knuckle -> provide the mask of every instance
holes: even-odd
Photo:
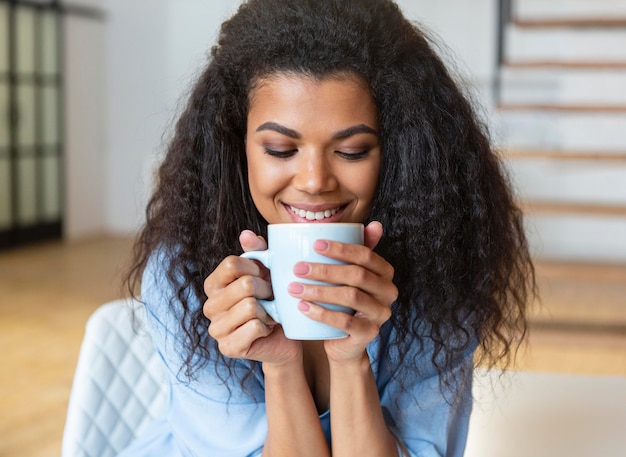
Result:
[[[349,334],[352,334],[354,325],[355,325],[355,317],[350,315],[345,314],[347,315],[344,315],[343,320],[341,327],[342,330]]]
[[[377,255],[375,254],[373,250],[369,249],[365,249],[360,252],[364,253],[362,255],[362,259],[361,261],[365,264],[369,264],[374,261]]]
[[[317,311],[317,318],[321,319],[319,320],[324,320],[328,318],[330,311],[324,306],[319,306],[318,310]]]
[[[335,242],[336,243],[331,243],[331,248],[333,249],[334,253],[340,256],[341,256],[345,255],[350,247],[350,245],[345,243],[341,243]]]
[[[353,267],[353,273],[352,273],[356,281],[360,284],[366,282],[369,278],[369,273],[365,268],[359,267]]]
[[[252,332],[253,331],[255,335],[266,336],[268,333],[268,328],[262,321],[258,319],[255,319],[251,321]]]
[[[223,355],[228,357],[232,357],[232,353],[230,349],[230,344],[220,340],[218,340],[218,346],[219,350]]]
[[[203,307],[203,315],[208,319],[212,319],[218,311],[217,299],[210,297],[204,302]]]
[[[395,269],[391,264],[387,263],[385,267],[385,276],[389,278],[393,278],[395,275]]]
[[[247,276],[242,276],[240,279],[240,283],[242,290],[246,296],[250,296],[254,295],[256,288],[255,282],[253,277],[249,275],[245,275]]]
[[[213,323],[210,323],[208,327],[208,332],[209,336],[216,340],[219,340],[219,337],[218,326]]]
[[[211,304],[209,299],[208,299],[204,302],[203,307],[203,314],[206,318],[210,319],[210,317],[212,314],[211,312],[212,308],[212,304]]]
[[[206,295],[208,296],[210,295],[209,292],[213,290],[212,282],[212,278],[210,274],[208,277],[206,277],[203,283],[203,289]]]
[[[218,341],[220,352],[224,355],[231,358],[240,358],[241,351],[233,342],[230,338]]]
[[[345,300],[349,303],[352,303],[357,302],[360,297],[360,292],[357,288],[351,287],[345,287],[343,292]]]
[[[323,263],[321,263],[315,266],[315,275],[324,278],[328,277],[330,273],[329,268],[329,264]]]
[[[320,287],[314,285],[310,285],[306,287],[306,296],[312,300],[310,301],[322,301],[321,298],[323,295],[323,293]]]
[[[241,303],[246,316],[256,316],[258,307],[257,300],[252,297],[246,297]]]
[[[222,265],[226,273],[230,275],[235,275],[238,270],[239,257],[231,255],[227,257],[226,257],[222,263]]]

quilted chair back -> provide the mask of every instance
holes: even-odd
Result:
[[[81,348],[70,397],[62,447],[62,457],[100,457],[115,456],[140,434],[151,421],[164,413],[168,390],[163,366],[153,347],[151,338],[144,328],[144,309],[137,302],[130,300],[118,300],[103,305],[97,309],[87,322],[85,335]]]

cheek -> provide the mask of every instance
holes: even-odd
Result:
[[[357,174],[361,177],[355,184],[354,191],[359,194],[360,198],[365,201],[372,202],[377,186],[380,169],[379,163],[375,165],[362,170]]]
[[[248,183],[253,199],[257,205],[262,204],[262,200],[274,197],[280,190],[286,175],[284,167],[278,166],[271,161],[264,160],[264,156],[255,151],[248,158]]]

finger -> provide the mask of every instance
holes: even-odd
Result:
[[[218,315],[229,310],[236,304],[249,297],[260,298],[270,298],[272,295],[271,285],[266,281],[256,276],[246,275],[238,278],[227,286],[220,289],[216,289],[207,294],[207,299],[204,304],[203,309],[203,313],[208,319],[213,320]]]
[[[349,264],[359,265],[382,277],[392,278],[394,271],[392,266],[384,259],[367,246],[339,242],[328,240],[316,240],[314,247],[315,251],[324,256]],[[314,265],[312,262],[307,265]]]
[[[364,245],[370,248],[370,249],[374,249],[382,237],[383,233],[383,227],[381,223],[377,221],[372,221],[365,227],[364,232]]]
[[[251,297],[247,297],[234,305],[226,312],[216,315],[209,326],[209,334],[217,340],[219,340],[234,332],[249,321],[256,319],[268,327],[272,327],[276,324],[273,320],[262,307],[257,300]]]
[[[289,285],[289,292],[293,296],[307,302],[326,303],[344,306],[355,310],[358,315],[373,322],[379,327],[390,318],[391,314],[390,306],[371,295],[355,287],[341,286],[327,286],[293,283]],[[330,312],[336,312],[341,314],[345,314],[338,311],[329,311]]]
[[[256,234],[250,230],[244,230],[241,234],[239,238],[240,243],[244,252],[253,251],[266,250],[268,246],[264,238]],[[260,271],[260,276],[266,281],[270,282],[270,276],[269,271],[262,263],[257,260],[251,260],[259,267]]]
[[[244,252],[252,251],[257,250],[267,250],[267,244],[263,237],[256,235],[253,231],[249,230],[244,230],[240,235],[239,240]]]
[[[299,310],[308,317],[314,320],[328,325],[343,331],[352,337],[357,337],[358,340],[370,341],[378,334],[380,327],[384,322],[379,323],[366,318],[331,310],[312,302],[302,301],[298,306]]]
[[[265,324],[258,319],[254,319],[246,322],[231,333],[221,338],[217,339],[220,352],[227,357],[236,358],[247,358],[251,348],[254,342],[271,334],[274,328]]]
[[[325,283],[351,286],[362,290],[372,295],[387,305],[397,298],[397,289],[393,282],[394,269],[383,260],[383,264],[373,268],[371,264],[366,267],[352,264],[346,265],[342,265],[323,263],[318,263],[298,262],[294,267],[293,272],[298,277]],[[376,267],[380,272],[374,272]]]
[[[252,260],[236,256],[227,256],[218,266],[205,280],[204,285],[205,294],[210,297],[215,291],[224,288],[237,279],[247,275],[260,277],[261,271],[259,266]]]
[[[312,263],[298,262],[293,269],[295,275],[305,279],[343,286],[349,286],[360,290],[370,295],[383,304],[389,305],[398,298],[398,290],[393,281],[393,268],[383,276],[377,274],[364,267],[357,265],[341,265],[321,263]],[[325,287],[330,294],[337,287],[320,286],[316,287]],[[313,290],[315,286],[303,284],[303,287]]]

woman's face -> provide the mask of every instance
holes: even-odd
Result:
[[[330,77],[319,80],[304,75],[277,74],[260,80],[251,93],[247,123],[246,148],[250,191],[256,207],[268,223],[313,222],[363,222],[370,209],[375,192],[380,168],[380,142],[376,107],[367,86],[357,77]]]

